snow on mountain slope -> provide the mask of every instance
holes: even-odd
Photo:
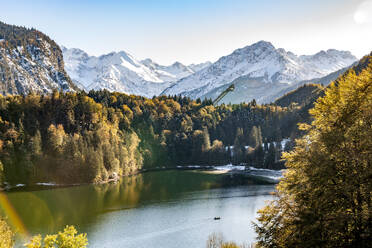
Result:
[[[104,55],[98,57],[90,56],[82,50],[74,48],[69,49],[62,47],[65,63],[65,67],[71,78],[79,87],[88,91],[93,89],[95,90],[104,89],[149,97],[160,94],[163,90],[174,82],[186,76],[192,75],[195,71],[184,65],[178,62],[168,66],[159,65],[150,59],[140,61],[136,60],[133,56],[123,51],[118,52],[114,52]]]
[[[135,59],[129,54],[123,51],[115,53],[111,53],[97,57],[89,55],[83,51],[75,48],[69,49],[62,47],[65,63],[66,70],[72,79],[79,87],[88,91],[93,89],[95,90],[104,89],[132,94],[136,94],[151,97],[154,95],[158,95],[169,84],[157,76],[155,72]]]
[[[189,68],[195,72],[199,71],[213,64],[209,61],[206,62],[198,64],[192,64],[188,65]]]
[[[30,92],[41,93],[49,93],[53,90],[73,91],[77,89],[74,85],[64,69],[63,57],[61,50],[57,44],[46,35],[34,29],[29,29],[13,25],[10,25],[0,22],[0,94],[26,94]]]
[[[275,94],[266,94],[257,102],[264,103],[268,103],[273,102],[279,98],[283,96],[289,92],[295,90],[300,87],[306,84],[320,84],[324,86],[328,86],[331,82],[335,80],[347,70],[351,67],[357,64],[357,61],[349,66],[336,71],[329,74],[321,78],[315,78],[310,80],[306,80],[298,82],[288,85],[285,86],[287,87],[282,87],[281,86],[282,90],[279,89],[275,91]]]
[[[189,68],[190,67],[184,65],[179,62],[176,62],[169,66],[166,66],[160,65],[154,62],[150,59],[146,59],[142,61],[141,61],[143,65],[147,66],[155,72],[159,78],[163,80],[163,81],[172,82],[176,81],[182,78],[190,75],[194,73],[194,71]]]
[[[278,83],[289,85],[300,81],[323,77],[335,71],[348,66],[358,59],[348,51],[339,51],[332,49],[312,55],[306,55],[298,56],[281,48],[277,49],[270,43],[265,41],[261,41],[252,45],[236,50],[230,55],[222,57],[216,62],[209,66],[187,77],[181,79],[165,90],[162,94],[171,95],[179,94],[192,97],[193,98],[204,97],[210,92],[217,88],[231,83],[236,79],[242,77],[246,80],[251,79],[255,80],[255,85],[258,78],[263,83],[270,83],[280,91],[283,87],[277,87]],[[275,89],[271,89],[271,93],[275,94]],[[254,95],[254,91],[249,93]],[[271,86],[265,86],[266,89]]]

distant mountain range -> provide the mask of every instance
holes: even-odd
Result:
[[[274,96],[280,92],[283,94],[291,90],[291,86],[299,87],[301,82],[306,81],[319,80],[339,70],[338,74],[355,62],[357,58],[347,51],[340,51],[332,49],[325,51],[321,51],[313,55],[304,55],[298,56],[281,48],[277,49],[269,42],[261,41],[252,45],[236,50],[231,54],[220,58],[217,62],[191,75],[181,79],[165,90],[162,94],[170,95],[179,94],[193,98],[215,98],[233,82],[235,85],[235,91],[226,96],[222,101],[235,103],[245,101],[249,101],[255,98],[258,102],[265,103],[275,100]],[[325,78],[322,83],[329,83]]]
[[[233,82],[236,90],[225,97],[222,102],[229,103],[237,103],[254,99],[261,103],[271,102],[286,93],[306,83],[321,83],[326,85],[344,71],[358,59],[349,52],[331,49],[319,52],[313,55],[304,55],[298,56],[293,53],[280,48],[276,49],[270,42],[261,41],[252,45],[236,50],[231,54],[223,57],[213,64],[209,62],[201,64],[187,66],[177,62],[169,66],[160,65],[150,59],[140,61],[124,51],[102,55],[98,57],[91,56],[79,49],[70,49],[62,48],[67,71],[75,83],[84,90],[98,89],[105,89],[150,97],[161,94],[168,95],[181,95],[193,98],[215,98]]]
[[[36,30],[0,23],[0,94],[24,94],[30,92],[48,93],[55,89],[67,91],[73,91],[79,88],[86,91],[104,89],[149,97],[162,94],[167,95],[181,95],[193,98],[215,98],[231,84],[235,83],[235,90],[227,95],[222,101],[226,103],[237,103],[254,99],[261,103],[271,102],[288,92],[306,83],[320,83],[327,85],[330,81],[335,79],[358,59],[349,52],[331,49],[319,52],[313,55],[297,55],[281,48],[277,49],[270,42],[262,41],[236,50],[229,55],[222,57],[214,63],[208,62],[200,64],[183,65],[180,61],[168,66],[158,64],[150,59],[138,60],[128,53],[123,51],[111,53],[99,56],[90,56],[81,49],[60,47],[46,35]]]
[[[149,97],[160,94],[163,90],[171,85],[171,83],[188,76],[210,65],[210,62],[187,66],[180,63],[176,62],[168,66],[160,65],[150,59],[139,61],[130,54],[123,51],[106,54],[98,57],[94,56],[90,56],[82,50],[74,48],[70,49],[62,47],[66,70],[75,84],[86,91],[95,90],[106,89],[110,91],[117,91]]]

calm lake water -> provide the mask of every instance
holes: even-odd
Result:
[[[56,232],[66,225],[75,225],[79,231],[88,233],[89,247],[112,248],[119,247],[132,248],[191,248],[205,247],[206,241],[209,235],[214,232],[222,233],[226,239],[241,242],[253,243],[255,235],[251,224],[255,219],[257,210],[264,206],[266,201],[272,199],[270,192],[274,191],[274,185],[258,185],[246,180],[236,179],[227,174],[216,174],[197,171],[159,171],[141,174],[126,178],[115,184],[97,185],[87,185],[64,188],[58,188],[30,191],[26,188],[21,191],[7,192],[6,196],[22,221],[27,231],[31,234]],[[235,185],[236,180],[247,185]],[[217,216],[221,217],[220,221],[213,219]],[[9,211],[1,207],[2,212]],[[22,242],[18,239],[18,246]]]

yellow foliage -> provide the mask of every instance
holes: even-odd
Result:
[[[239,245],[234,242],[228,241],[226,241],[221,233],[214,233],[210,235],[209,234],[206,247],[209,248],[249,248],[249,247],[253,248],[254,246],[255,245],[251,245],[249,246],[245,244]]]
[[[125,104],[121,106],[123,107],[122,108],[125,115],[129,120],[132,120],[133,118],[133,113],[131,109]]]
[[[9,248],[13,247],[14,241],[14,233],[6,222],[6,221],[0,218],[0,248]]]
[[[77,234],[77,230],[72,226],[66,226],[63,232],[58,232],[58,234],[52,235],[46,235],[44,239],[42,239],[41,235],[34,236],[29,243],[25,244],[25,247],[30,248],[83,248],[87,247],[88,243],[87,239],[86,234]]]
[[[116,96],[112,95],[111,97],[110,95],[110,99],[111,103],[116,103],[117,101],[117,100]]]

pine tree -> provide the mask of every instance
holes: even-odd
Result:
[[[253,126],[250,133],[249,138],[249,145],[254,148],[262,144],[262,139],[261,128],[259,127]]]
[[[203,140],[202,148],[202,152],[208,152],[211,146],[210,142],[210,138],[209,134],[208,129],[209,128],[205,127],[204,126],[202,134]]]
[[[233,150],[234,154],[234,161],[232,161],[236,164],[238,164],[242,162],[244,155],[244,135],[243,130],[242,128],[238,128],[236,133],[236,137],[235,137]]]
[[[264,168],[272,169],[274,167],[275,161],[275,148],[274,143],[269,143],[268,148],[267,154],[266,154],[264,162]]]

